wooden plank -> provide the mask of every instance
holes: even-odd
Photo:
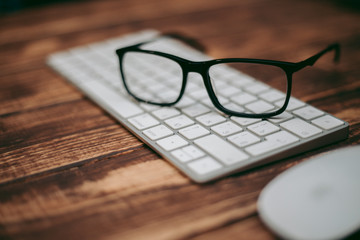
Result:
[[[270,167],[263,168],[210,184],[200,186],[191,182],[162,160],[156,159],[147,162],[148,155],[141,151],[131,151],[125,155],[113,157],[98,161],[94,164],[85,164],[67,171],[60,172],[37,177],[24,182],[1,186],[0,200],[3,204],[0,209],[1,223],[7,226],[7,233],[20,238],[25,237],[29,239],[40,237],[45,238],[62,239],[66,237],[96,239],[102,236],[117,239],[162,239],[185,238],[199,235],[228,225],[232,222],[240,222],[255,214],[255,202],[260,189],[274,175]],[[282,162],[280,167],[274,170],[278,173],[293,164]],[[127,163],[123,163],[126,157]],[[66,225],[66,231],[62,230]],[[76,231],[82,229],[87,231]]]
[[[106,115],[98,108],[84,101],[74,101],[49,107],[46,107],[35,110],[7,116],[2,118],[2,128],[6,130],[6,134],[1,134],[1,153],[0,182],[8,181],[15,178],[22,177],[77,162],[98,157],[98,158],[111,153],[115,154],[124,151],[124,149],[131,149],[139,147],[143,144],[126,130],[115,123],[110,117]]]
[[[262,239],[278,239],[271,232],[267,230],[263,231],[258,231],[258,227],[263,225],[263,224],[259,218],[254,216],[255,217],[250,217],[240,222],[231,222],[227,225],[209,232],[200,235],[193,238],[193,239],[200,240],[222,239],[225,236],[230,239],[246,239],[250,238],[255,240],[257,239],[261,240]]]
[[[72,87],[59,76],[50,70],[41,65],[40,69],[20,71],[19,73],[3,76],[1,81],[0,98],[2,105],[0,109],[0,115],[9,114],[14,112],[18,112],[45,107],[51,105],[55,105],[64,102],[75,101],[84,97],[73,87]],[[29,66],[30,69],[35,67],[33,66]]]

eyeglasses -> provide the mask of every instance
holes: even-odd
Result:
[[[164,52],[142,49],[144,45],[152,41],[148,41],[116,50],[119,59],[121,75],[126,91],[138,101],[161,106],[170,106],[178,103],[183,96],[186,88],[195,99],[207,93],[213,105],[220,111],[231,116],[255,118],[267,118],[283,113],[287,107],[291,94],[292,74],[308,66],[312,66],[321,56],[330,51],[335,50],[334,62],[339,61],[340,47],[337,43],[330,45],[325,49],[303,61],[297,63],[259,59],[239,58],[231,58],[200,61],[193,61]],[[195,83],[188,80],[188,76],[192,71],[201,75],[206,91]]]

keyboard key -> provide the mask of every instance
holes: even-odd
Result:
[[[148,111],[152,111],[156,110],[160,108],[160,106],[155,105],[151,104],[143,103],[138,104],[145,110]]]
[[[270,102],[272,102],[285,98],[286,96],[285,94],[275,89],[270,89],[272,90],[269,90],[265,92],[260,94],[259,97]]]
[[[210,111],[210,109],[202,104],[198,103],[199,104],[192,105],[186,108],[182,109],[182,112],[186,114],[191,117],[195,117],[201,115]]]
[[[179,133],[185,137],[190,140],[206,135],[210,133],[207,129],[198,124],[196,124],[191,126],[180,130]]]
[[[221,138],[215,135],[209,135],[204,137],[203,137],[194,141],[195,144],[199,146],[199,147],[213,156],[218,160],[222,162],[227,165],[230,165],[244,160],[248,158],[248,155],[243,152]]]
[[[179,108],[183,108],[195,103],[195,101],[189,97],[185,96],[184,95],[181,99],[175,106]]]
[[[170,129],[163,125],[160,125],[143,131],[144,134],[152,140],[157,140],[164,137],[172,135],[173,133]]]
[[[198,148],[192,145],[188,146],[185,147],[181,149],[190,156],[191,156],[192,159],[195,159],[201,157],[205,155],[205,153]]]
[[[225,97],[229,97],[236,94],[240,93],[241,91],[240,89],[232,86],[227,85],[229,86],[225,86],[227,87],[217,89],[220,94]]]
[[[231,74],[226,78],[230,79],[228,81],[235,86],[240,87],[246,86],[251,84],[254,83],[254,80],[248,76],[240,73],[239,72],[235,72]],[[229,70],[232,71],[233,71],[233,69]]]
[[[223,105],[226,109],[239,112],[246,112],[244,108],[232,102],[230,102],[228,103]]]
[[[293,111],[293,115],[294,114],[304,119],[308,120],[313,119],[320,116],[324,114],[324,112],[311,106],[307,106]]]
[[[257,94],[266,90],[269,89],[269,86],[266,85],[261,83],[255,83],[253,84],[252,84],[245,88],[245,90],[253,94]]]
[[[195,122],[186,116],[184,115],[180,115],[166,120],[165,119],[165,123],[169,126],[174,129],[179,129],[193,124]]]
[[[295,118],[280,124],[280,126],[299,136],[303,138],[308,138],[322,132],[322,130],[304,121],[297,118]]]
[[[180,113],[177,109],[173,108],[170,108],[165,107],[161,108],[152,112],[152,114],[158,118],[158,119],[163,120],[180,114]]]
[[[275,123],[279,123],[289,119],[293,117],[293,115],[286,111],[284,111],[284,112],[280,114],[275,116],[268,119],[269,121]]]
[[[211,82],[213,86],[213,88],[218,90],[221,89],[226,89],[224,88],[228,87],[228,83],[227,85],[226,82],[222,79],[217,79],[213,81],[211,81]]]
[[[201,89],[201,87],[199,85],[192,82],[187,82],[186,89],[185,91],[188,92],[196,91]]]
[[[255,135],[247,131],[245,131],[228,137],[228,140],[233,143],[239,147],[245,147],[255,143],[260,142],[261,139]]]
[[[293,135],[285,131],[281,131],[276,133],[275,133],[266,137],[264,141],[246,148],[245,150],[251,154],[255,156],[260,155],[265,153],[279,148],[297,142],[299,139]]]
[[[192,72],[188,74],[188,83],[193,83],[199,86],[201,86],[201,89],[203,89],[203,80],[200,74],[194,73],[193,74]]]
[[[274,132],[278,131],[280,128],[271,123],[267,121],[263,121],[256,123],[247,127],[247,129],[255,133],[260,136],[264,136]]]
[[[258,99],[254,96],[248,93],[241,93],[236,95],[232,97],[231,96],[231,100],[238,104],[243,105],[251,102],[256,100]]]
[[[305,105],[305,103],[295,98],[292,97],[291,96],[287,107],[286,110],[291,111]],[[275,105],[279,107],[282,107],[284,104],[284,100],[280,100],[280,101],[275,102]]]
[[[262,100],[260,100],[246,105],[245,107],[251,111],[255,113],[264,113],[269,111],[273,109],[274,107],[273,105],[266,102]]]
[[[192,158],[192,157],[182,150],[182,149],[179,149],[172,151],[171,154],[176,157],[179,161],[183,162],[187,162],[193,159]]]
[[[139,130],[141,130],[160,124],[160,122],[158,121],[149,114],[146,113],[132,118],[128,119],[129,122]]]
[[[226,121],[226,118],[219,114],[215,112],[211,112],[209,113],[198,117],[195,119],[204,125],[207,126],[211,126],[216,124],[219,123]]]
[[[198,174],[201,175],[203,175],[214,171],[222,168],[221,164],[220,164],[216,161],[210,157],[204,157],[204,158],[194,161],[188,164],[188,167]]]
[[[189,144],[188,143],[188,142],[182,138],[176,135],[174,135],[157,141],[156,143],[165,150],[168,151],[174,150],[174,149],[182,147]]]
[[[155,92],[156,93],[160,91],[161,93],[159,97],[160,99],[164,101],[164,102],[169,100],[170,99],[177,99],[177,98],[179,94],[178,92],[173,90],[169,88],[165,88],[161,89],[158,88]]]
[[[230,121],[216,125],[212,127],[211,126],[211,131],[212,130],[218,134],[222,136],[228,136],[237,132],[243,131],[241,130],[243,129],[239,126]]]
[[[201,90],[194,91],[189,93],[189,95],[193,98],[197,100],[199,100],[203,98],[208,97],[208,94],[206,90],[204,89],[199,89]]]
[[[236,117],[232,116],[231,119],[232,120],[237,123],[241,125],[241,126],[245,126],[249,125],[253,123],[259,122],[262,120],[258,118],[252,118]]]
[[[202,99],[201,102],[205,105],[210,108],[214,108],[214,104],[212,102],[210,98],[204,98],[206,99]],[[219,102],[223,105],[229,103],[229,100],[228,99],[221,96],[217,96]]]
[[[179,161],[184,162],[186,162],[205,156],[205,153],[196,147],[192,145],[184,147],[183,148],[172,151],[171,154],[176,157]]]
[[[326,115],[324,116],[313,120],[312,123],[326,130],[329,130],[342,125],[344,124],[342,121],[336,118],[329,115]]]

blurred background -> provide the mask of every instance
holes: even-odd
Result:
[[[4,14],[13,13],[24,9],[31,8],[39,7],[53,4],[65,2],[69,2],[92,1],[90,0],[0,0],[0,14]],[[333,2],[341,7],[344,7],[352,9],[358,11],[360,8],[360,1],[358,0],[332,0],[332,2]]]
[[[0,0],[0,13],[4,14],[16,12],[27,8],[31,8],[49,5],[51,4],[65,2],[76,2],[73,0]]]

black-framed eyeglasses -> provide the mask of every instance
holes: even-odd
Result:
[[[201,99],[206,92],[213,105],[222,112],[231,116],[257,118],[267,118],[283,113],[287,107],[291,95],[292,81],[292,74],[308,66],[312,66],[321,56],[330,51],[335,50],[334,61],[339,61],[340,47],[337,43],[330,45],[325,49],[303,61],[295,63],[291,62],[244,58],[232,58],[198,61],[193,61],[164,52],[142,49],[142,47],[150,41],[115,50],[119,59],[121,75],[126,91],[138,101],[161,106],[169,106],[177,104],[183,96],[186,88],[194,99]],[[188,76],[192,71],[201,75],[206,91],[198,83],[188,82]]]

